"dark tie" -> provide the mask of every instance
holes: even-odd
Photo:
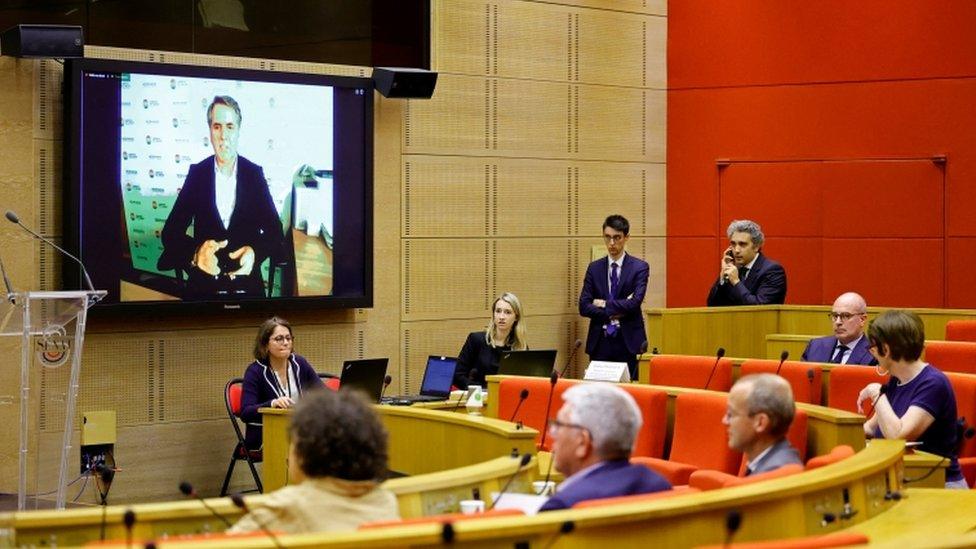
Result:
[[[615,295],[619,279],[618,276],[618,265],[615,263],[611,263],[610,284],[610,296],[612,297]]]
[[[831,361],[830,363],[841,364],[845,353],[849,349],[845,345],[841,344],[837,348],[837,352],[835,357]]]
[[[738,268],[739,278],[740,282],[745,280],[749,270],[749,268],[744,266],[742,266]]]

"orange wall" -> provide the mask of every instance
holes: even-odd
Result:
[[[766,253],[784,264],[788,274],[788,303],[828,304],[843,290],[860,291],[872,306],[976,307],[976,182],[976,2],[965,0],[930,2],[889,1],[783,0],[716,2],[709,0],[679,0],[668,3],[668,307],[704,305],[708,288],[717,276],[720,253],[725,245],[724,230],[730,219],[748,217],[761,223],[767,235]]]

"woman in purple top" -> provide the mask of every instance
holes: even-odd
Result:
[[[878,374],[890,373],[888,384],[870,383],[859,393],[857,409],[863,413],[862,404],[867,401],[873,402],[875,414],[864,423],[866,436],[920,442],[923,451],[942,456],[950,462],[946,470],[946,488],[968,488],[957,461],[958,440],[957,411],[954,394],[948,378],[935,367],[920,360],[925,338],[922,321],[914,312],[891,310],[882,314],[870,324],[867,334],[870,352],[878,361]]]
[[[240,418],[246,423],[245,445],[251,450],[262,449],[262,418],[257,409],[264,407],[291,408],[299,397],[307,390],[324,387],[320,378],[305,358],[293,352],[293,336],[290,324],[284,319],[272,317],[260,325],[253,349],[254,361],[247,368],[243,377]]]

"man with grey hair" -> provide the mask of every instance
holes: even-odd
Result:
[[[707,306],[784,304],[787,289],[786,272],[780,264],[762,254],[761,250],[764,243],[764,235],[759,225],[751,220],[734,220],[727,228],[729,246],[724,252],[721,260],[719,277],[713,285],[707,299]]]
[[[581,501],[668,490],[672,487],[663,477],[643,466],[629,464],[630,453],[643,419],[635,400],[625,391],[616,385],[599,382],[585,382],[573,386],[563,393],[563,405],[549,425],[555,468],[567,477],[555,493],[539,510],[545,511],[569,508]]]
[[[809,342],[802,356],[802,361],[821,362],[828,362],[836,364],[867,365],[876,365],[877,361],[869,351],[869,343],[864,333],[867,317],[867,305],[863,297],[853,292],[848,292],[841,295],[836,299],[828,316],[832,323],[834,335],[814,339]]]
[[[785,437],[796,413],[791,387],[785,379],[773,374],[755,374],[741,377],[729,392],[726,413],[722,421],[727,427],[729,447],[744,453],[747,463],[746,476],[771,471],[788,464],[802,464],[799,455]]]

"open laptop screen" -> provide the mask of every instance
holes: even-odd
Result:
[[[436,356],[429,356],[421,388],[420,394],[424,396],[432,396],[445,397],[449,396],[457,363],[457,359],[452,357]]]

